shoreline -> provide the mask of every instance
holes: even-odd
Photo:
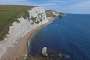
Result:
[[[56,18],[51,17],[47,19],[51,21],[48,21],[48,23],[46,23],[38,27],[38,29],[36,29],[37,31],[31,33],[33,33],[31,39],[30,37],[30,41],[35,35],[35,34],[39,33],[37,32],[39,31],[45,27],[49,24],[51,24],[54,20]]]

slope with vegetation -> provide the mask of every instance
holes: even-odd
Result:
[[[0,40],[3,40],[3,37],[5,37],[5,34],[8,33],[9,27],[14,21],[20,22],[16,20],[18,19],[17,18],[21,16],[23,16],[25,18],[27,14],[27,10],[33,7],[34,6],[13,6],[15,5],[11,6],[10,5],[8,6],[4,5],[0,5]]]

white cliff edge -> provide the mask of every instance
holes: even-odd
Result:
[[[17,42],[20,41],[20,38],[25,36],[27,32],[33,31],[31,30],[35,28],[36,28],[41,25],[49,22],[48,21],[48,20],[46,16],[45,9],[44,9],[40,7],[35,7],[28,11],[29,13],[29,18],[28,19],[24,19],[23,17],[18,18],[19,23],[17,22],[12,23],[12,27],[11,25],[9,28],[8,34],[7,34],[5,39],[4,40],[0,42],[0,58],[6,53],[8,48],[11,47],[17,47],[15,46],[19,43]],[[33,23],[35,24],[30,24],[34,21],[31,20],[32,17],[36,17],[36,18],[35,22],[39,21],[40,23],[37,24]],[[42,21],[39,20],[43,19],[42,20]],[[39,17],[38,15],[39,13]]]

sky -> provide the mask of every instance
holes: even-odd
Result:
[[[43,7],[47,9],[50,9],[58,11],[63,11],[65,13],[71,13],[84,14],[90,14],[90,0],[0,0],[0,4],[4,4],[15,5],[32,5],[39,6]]]

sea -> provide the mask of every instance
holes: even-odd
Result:
[[[49,53],[57,54],[62,53],[62,55],[67,55],[69,56],[68,59],[66,57],[66,59],[64,58],[63,60],[90,60],[90,14],[66,14],[62,17],[60,17],[60,16],[56,18],[55,19],[51,24],[49,24],[38,32],[31,40],[29,48],[31,56],[32,55],[37,55],[41,54],[42,49],[43,47],[47,47],[48,49],[48,53],[51,52]]]

